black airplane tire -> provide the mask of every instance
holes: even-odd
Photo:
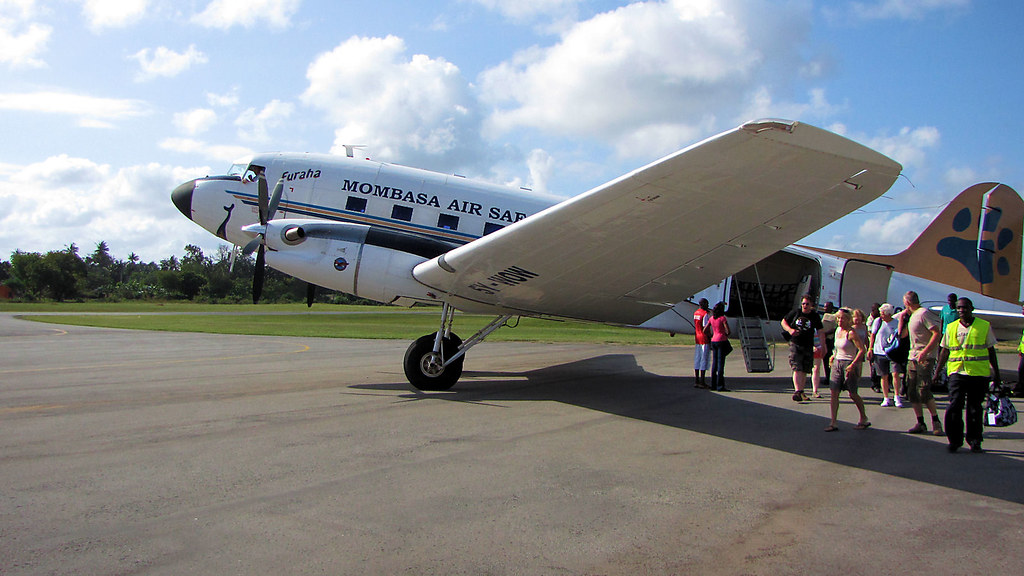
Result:
[[[417,389],[423,391],[447,391],[460,379],[463,369],[464,355],[439,371],[431,370],[432,358],[435,333],[421,337],[412,343],[407,350],[403,364],[405,373],[410,384]],[[458,336],[452,334],[449,338],[442,338],[442,356],[447,357],[454,354],[462,343]]]

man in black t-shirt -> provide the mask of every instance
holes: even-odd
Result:
[[[800,308],[791,311],[782,321],[783,330],[790,335],[790,365],[793,371],[793,379],[795,391],[793,397],[794,401],[800,402],[810,400],[803,391],[807,375],[811,372],[813,367],[815,348],[815,336],[818,335],[818,347],[823,346],[825,341],[821,318],[814,309],[814,299],[809,293],[802,296]]]

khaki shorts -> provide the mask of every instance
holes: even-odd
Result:
[[[924,360],[914,361],[908,361],[907,367],[908,369],[905,385],[910,402],[914,404],[922,404],[934,399],[931,390],[931,383],[935,368],[936,362],[935,358],[929,358]]]
[[[862,362],[857,364],[851,374],[848,377],[845,372],[846,368],[850,365],[851,360],[836,360],[832,363],[831,370],[831,375],[829,383],[830,390],[837,393],[845,389],[856,395],[858,388],[858,383],[861,377]]]

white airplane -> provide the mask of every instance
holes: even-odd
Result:
[[[439,331],[413,341],[404,358],[405,372],[412,386],[424,390],[448,390],[461,376],[465,352],[514,316],[578,319],[678,333],[692,333],[693,295],[733,285],[745,290],[746,272],[769,256],[772,269],[785,266],[798,248],[777,252],[885,193],[903,168],[884,155],[838,135],[800,122],[767,119],[752,121],[684,149],[568,200],[433,172],[357,158],[309,154],[262,154],[232,166],[227,175],[202,178],[179,185],[170,196],[180,211],[202,227],[249,253],[257,251],[253,302],[259,299],[265,265],[319,286],[390,304],[440,303]],[[465,341],[452,332],[455,311],[495,314],[497,319]],[[813,290],[816,275],[807,262],[784,272]],[[788,297],[787,310],[800,293]],[[270,194],[267,181],[278,183]],[[767,273],[759,263],[756,274]]]

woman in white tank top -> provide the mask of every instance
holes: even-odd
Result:
[[[837,314],[838,324],[835,335],[835,350],[832,362],[830,385],[831,422],[824,430],[830,432],[839,430],[837,423],[837,416],[841,391],[844,387],[860,412],[860,419],[854,429],[861,430],[867,429],[871,425],[867,418],[863,401],[857,390],[857,385],[861,375],[861,367],[866,355],[866,346],[864,341],[854,328],[852,313],[848,308],[841,308]]]

